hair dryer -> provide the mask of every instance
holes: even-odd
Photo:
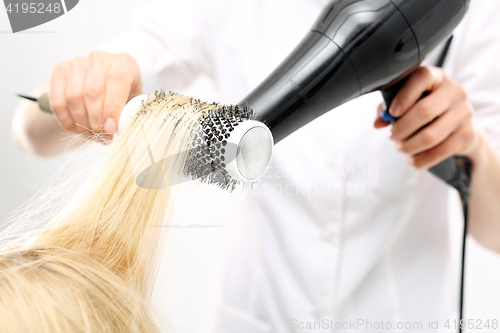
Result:
[[[426,56],[448,37],[464,16],[470,0],[333,0],[324,9],[314,25],[302,41],[274,72],[238,105],[253,109],[257,121],[243,121],[235,130],[230,132],[227,141],[232,145],[224,152],[226,170],[233,179],[248,182],[257,180],[266,172],[272,156],[273,144],[278,142],[293,132],[321,115],[352,99],[376,90],[381,90],[388,108],[396,94],[407,78]],[[456,163],[456,157],[452,157],[429,170],[434,174],[458,190],[463,199],[467,201],[470,178]],[[137,98],[129,103],[122,113],[120,120],[120,128],[124,127],[121,119],[127,119],[138,109]],[[51,111],[47,93],[38,98],[39,106],[47,112]],[[36,100],[25,96],[20,97]]]
[[[449,36],[462,19],[469,5],[469,0],[333,0],[324,9],[314,25],[302,41],[274,72],[243,100],[239,105],[251,107],[256,114],[256,118],[266,124],[272,132],[275,144],[293,132],[323,114],[352,99],[376,90],[381,90],[388,109],[393,98],[406,79],[425,57]],[[468,194],[469,178],[456,163],[456,158],[452,157],[429,170],[459,191],[464,199]]]

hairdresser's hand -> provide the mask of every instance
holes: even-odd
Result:
[[[438,164],[452,155],[467,155],[472,152],[477,144],[479,135],[473,121],[473,108],[468,99],[466,92],[463,87],[451,79],[444,70],[436,67],[423,67],[414,72],[396,96],[389,111],[392,116],[400,118],[393,126],[391,132],[391,139],[395,141],[397,150],[409,155],[408,163],[420,169],[428,169]],[[378,116],[374,125],[377,129],[389,125]],[[420,100],[419,99],[424,92],[429,92],[428,96]]]
[[[141,94],[142,90],[142,84],[138,64],[129,54],[111,54],[99,51],[94,51],[88,56],[75,58],[71,60],[58,63],[53,71],[50,83],[50,103],[60,126],[71,133],[87,133],[91,131],[99,133],[109,138],[111,134],[117,131],[119,117],[125,105],[133,96]]]

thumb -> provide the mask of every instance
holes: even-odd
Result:
[[[380,113],[384,110],[384,106],[385,105],[381,104],[377,107],[377,111],[376,118],[374,123],[374,127],[377,129],[383,128],[389,125],[390,123],[385,121],[381,118]]]

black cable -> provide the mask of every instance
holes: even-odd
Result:
[[[459,333],[463,332],[462,328],[463,316],[464,296],[465,274],[465,266],[466,244],[466,240],[468,229],[468,213],[469,209],[470,187],[471,175],[472,171],[472,167],[471,163],[469,159],[464,157],[457,157],[457,162],[464,172],[466,178],[464,182],[462,182],[463,186],[456,188],[459,192],[462,201],[463,209],[464,223],[463,227],[462,246],[461,270],[460,291],[459,323]]]
[[[470,192],[471,172],[471,164],[470,160],[464,157],[457,157],[456,161],[460,166],[464,173],[457,174],[457,179],[452,180],[451,185],[458,190],[462,202],[464,222],[463,229],[461,261],[460,293],[459,310],[459,315],[458,332],[462,333],[463,312],[464,304],[465,267],[466,241],[468,226],[468,216]],[[439,58],[435,66],[439,67],[443,66],[449,51],[453,38],[453,34],[446,42]]]
[[[465,278],[464,280],[465,272],[465,265],[466,245],[466,241],[468,221],[468,201],[464,201],[463,204],[464,223],[463,232],[462,252],[461,269],[460,295],[459,321],[459,333],[462,333],[463,309],[464,301],[464,286]]]

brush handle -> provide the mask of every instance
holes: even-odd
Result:
[[[53,110],[51,108],[50,104],[49,93],[44,93],[38,98],[37,102],[39,107],[42,111],[52,114],[53,114]]]

